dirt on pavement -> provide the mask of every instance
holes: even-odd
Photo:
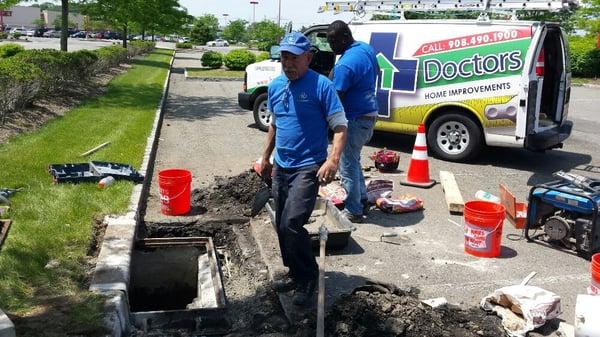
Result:
[[[172,237],[211,236],[218,250],[225,291],[229,304],[229,316],[232,325],[231,336],[314,336],[316,325],[316,307],[302,322],[288,322],[275,293],[270,287],[266,269],[250,231],[248,223],[208,222],[199,220],[195,223],[179,224],[145,223],[145,237]],[[418,289],[403,290],[391,285],[372,283],[355,289],[352,293],[341,297],[326,314],[326,335],[346,337],[362,336],[449,337],[504,336],[499,317],[487,314],[479,308],[462,309],[454,306],[446,306],[434,309],[422,304],[418,297]],[[208,215],[242,215],[246,213],[257,191],[262,185],[262,181],[254,172],[248,171],[232,177],[217,177],[208,188],[193,190],[192,207],[203,207]],[[173,332],[155,331],[153,336],[168,336]],[[180,336],[190,336],[178,330]]]

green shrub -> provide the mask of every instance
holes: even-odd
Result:
[[[149,41],[135,40],[137,41],[132,41],[128,43],[128,56],[131,57],[142,54],[145,54],[151,52],[155,49],[155,42]]]
[[[14,43],[8,43],[6,44],[0,45],[0,59],[5,58],[7,58],[15,55],[25,50],[21,45]]]
[[[18,39],[23,35],[19,32],[14,32],[12,35],[14,39]]]
[[[0,32],[0,40],[6,39],[8,38],[8,34],[4,32]]]
[[[193,46],[192,43],[188,42],[179,42],[177,43],[176,44],[176,48],[186,49],[190,49],[194,47]]]
[[[264,52],[264,51],[260,53],[256,57],[256,62],[258,62],[269,59],[270,58],[270,54],[268,52]]]
[[[93,74],[94,70],[94,65],[98,59],[98,55],[92,51],[88,50],[80,50],[74,52],[68,53],[67,56],[69,59],[69,67],[75,77],[82,81],[88,80]]]
[[[201,62],[202,66],[211,68],[212,69],[216,69],[221,67],[223,63],[223,57],[221,53],[214,51],[208,51],[203,54],[201,58]]]
[[[38,96],[42,81],[42,73],[39,67],[35,65],[19,59],[18,57],[10,57],[12,58],[0,59],[0,125],[4,122],[6,116],[10,113],[26,106],[32,102]]]
[[[51,49],[35,49],[23,51],[10,59],[19,62],[24,62],[34,65],[42,71],[42,84],[39,90],[41,95],[52,95],[61,94],[63,90],[67,88],[70,81],[72,81],[73,73],[69,68],[70,64],[70,60],[67,52],[63,52]]]
[[[239,49],[231,51],[225,55],[224,60],[225,66],[231,70],[245,70],[246,66],[255,62],[256,58],[254,54],[247,50],[243,49]]]
[[[95,51],[98,58],[98,62],[96,62],[96,67],[95,72],[101,72],[106,71],[111,68],[115,67],[124,62],[126,62],[127,58],[129,57],[128,50],[119,46],[108,46],[100,48]]]
[[[600,77],[600,49],[598,49],[596,45],[597,41],[595,36],[588,36],[586,37],[570,37],[569,40],[571,65],[571,69],[573,76],[582,77]]]

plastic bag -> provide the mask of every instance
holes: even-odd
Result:
[[[382,198],[378,198],[376,201],[376,206],[384,212],[389,213],[402,213],[415,211],[423,208],[423,201],[419,198],[408,194],[395,198],[386,197]]]
[[[378,198],[387,197],[392,193],[394,187],[394,183],[392,180],[382,179],[374,179],[367,181],[366,186],[367,197],[369,203],[374,204]]]
[[[561,304],[559,296],[551,292],[538,287],[525,285],[514,285],[495,290],[495,291],[482,299],[480,305],[482,309],[494,312],[501,317],[503,326],[509,336],[514,337],[525,337],[528,332],[544,325],[547,321],[555,318],[559,316],[561,312]]]

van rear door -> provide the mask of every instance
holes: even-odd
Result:
[[[572,123],[566,120],[570,96],[570,88],[571,74],[568,53],[568,43],[565,35],[557,24],[546,24],[538,26],[539,39],[533,39],[538,42],[535,47],[533,56],[529,65],[527,100],[521,104],[525,103],[526,117],[526,127],[517,127],[517,138],[525,138],[524,145],[526,149],[541,151],[562,146],[562,142],[571,134]]]

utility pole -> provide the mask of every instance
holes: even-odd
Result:
[[[250,4],[253,5],[253,17],[252,22],[255,23],[255,10],[256,6],[258,3],[258,1],[250,1]]]
[[[279,0],[278,3],[278,27],[281,27],[280,20],[281,22],[281,0]]]

